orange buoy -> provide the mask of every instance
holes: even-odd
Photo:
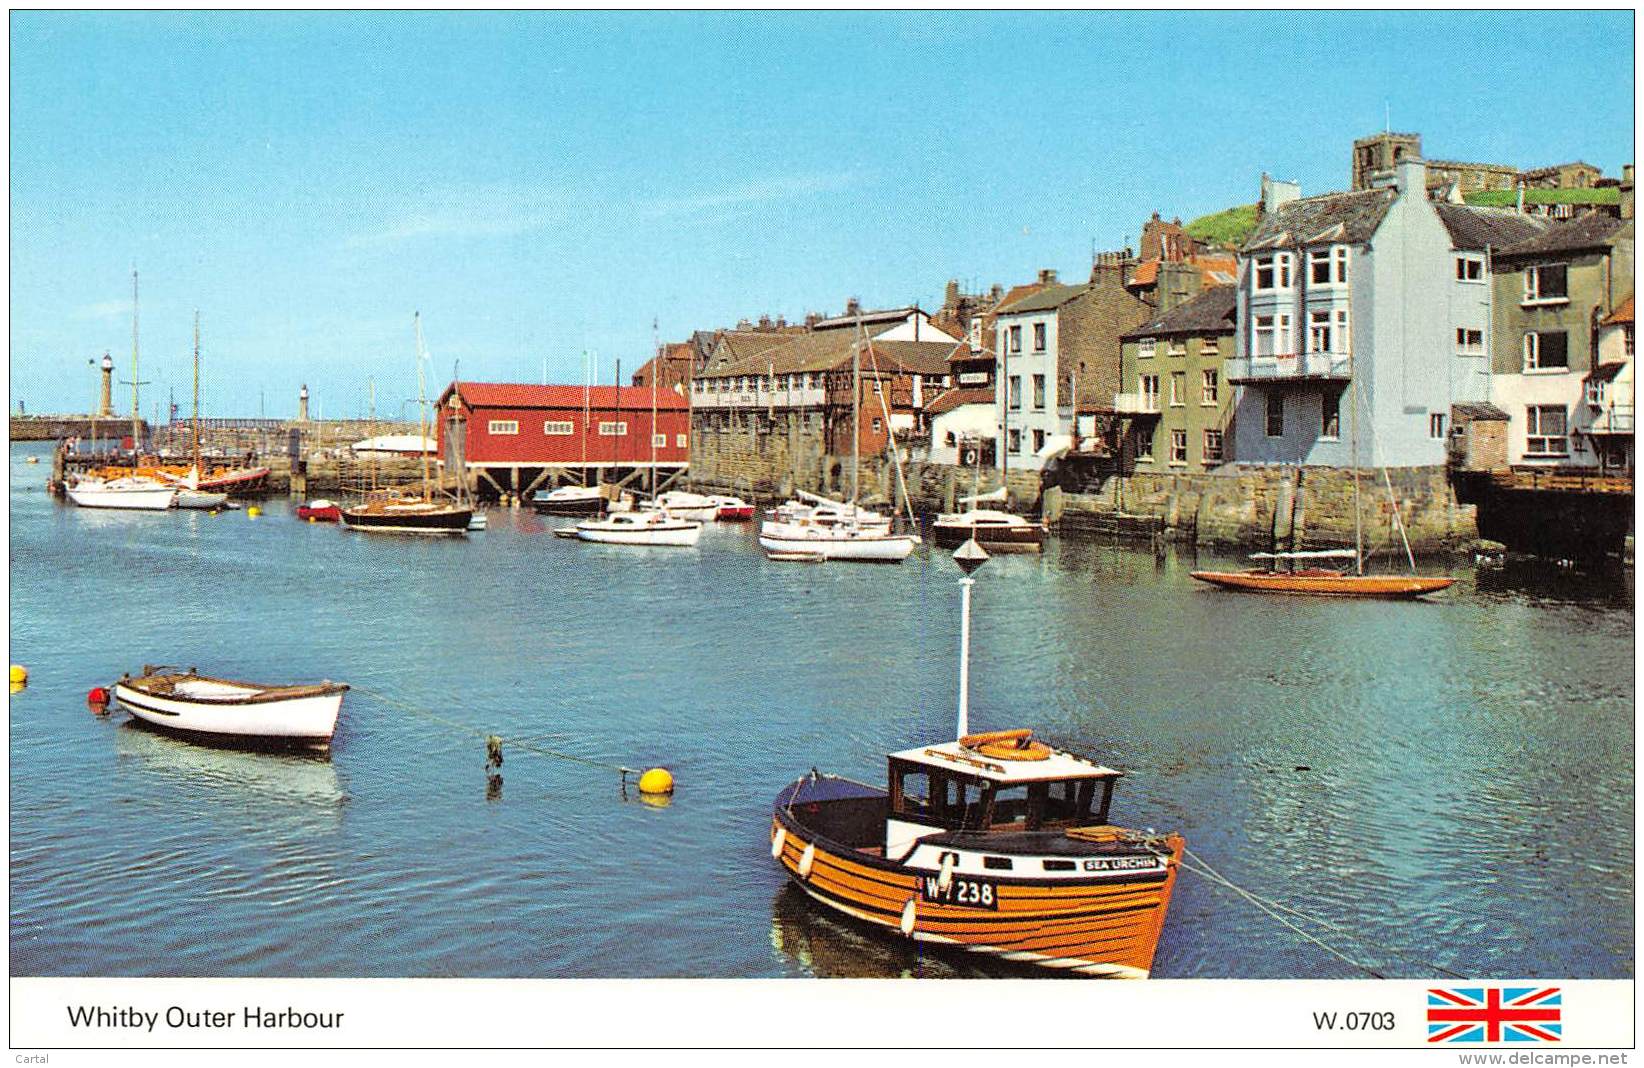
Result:
[[[109,703],[110,699],[110,693],[108,689],[104,687],[98,686],[90,689],[87,694],[87,703],[96,705],[99,704],[105,705]]]

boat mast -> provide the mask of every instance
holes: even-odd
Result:
[[[132,273],[133,283],[133,380],[132,437],[133,441],[132,462],[133,476],[138,473],[138,458],[141,442],[139,396],[139,376],[138,277],[138,271],[134,268]]]
[[[656,447],[658,410],[657,405],[657,381],[660,369],[661,357],[657,319],[653,316],[653,358],[651,376],[651,451],[650,496],[655,501],[657,485],[657,454]]]
[[[853,346],[852,384],[853,388],[853,403],[852,408],[853,420],[851,486],[851,514],[853,519],[857,518],[858,511],[860,436],[860,356],[863,333],[859,306],[856,316],[857,341]]]
[[[424,501],[432,501],[429,489],[430,477],[428,455],[426,450],[428,417],[423,365],[423,341],[420,323],[420,311],[414,313],[414,326],[416,338],[416,363],[419,394],[419,449],[422,459],[422,494]]]
[[[1355,522],[1355,573],[1361,577],[1364,573],[1362,515],[1360,492],[1358,411],[1359,403],[1357,382],[1348,384],[1354,394],[1351,412],[1351,430],[1353,479]]]
[[[199,479],[203,477],[203,471],[201,463],[199,397],[200,336],[199,329],[199,312],[196,308],[194,327],[193,403],[193,460],[195,488],[198,488]]]
[[[961,625],[961,649],[960,654],[957,729],[957,738],[961,740],[968,734],[968,696],[970,632],[971,593],[974,582],[973,573],[988,560],[989,556],[975,539],[973,534],[953,555],[954,562],[965,572],[960,584],[962,592]]]

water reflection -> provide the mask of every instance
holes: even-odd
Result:
[[[132,783],[132,789],[146,793],[158,787],[170,790],[176,800],[208,799],[212,806],[271,815],[281,811],[338,818],[347,798],[328,752],[273,752],[241,747],[219,746],[178,738],[133,718],[120,724],[115,731],[116,774],[128,774],[141,781]]]

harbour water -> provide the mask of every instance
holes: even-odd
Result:
[[[261,515],[91,513],[44,494],[49,445],[13,445],[11,461],[11,661],[30,668],[30,685],[10,699],[11,961],[16,975],[285,976],[994,976],[1009,966],[943,956],[822,916],[768,857],[769,804],[779,788],[813,766],[878,783],[886,751],[949,736],[954,721],[959,573],[944,553],[923,550],[901,567],[767,562],[746,526],[709,529],[694,550],[633,550],[552,538],[560,520],[494,509],[489,530],[458,541],[376,538],[296,521],[279,499]],[[1040,557],[1000,557],[977,576],[972,728],[1027,727],[1128,770],[1114,803],[1119,822],[1183,831],[1191,848],[1230,879],[1353,934],[1311,929],[1386,976],[1631,977],[1634,973],[1633,576],[1459,569],[1463,580],[1432,603],[1354,603],[1227,594],[1199,587],[1186,572],[1221,559],[1054,538]],[[203,748],[88,712],[84,693],[148,662],[254,679],[337,679],[353,683],[328,760]],[[1295,936],[1224,889],[1183,873],[1154,965],[1157,977],[1354,977],[1364,973]],[[627,767],[669,766],[679,791],[664,807],[622,793],[617,773],[506,745],[502,788],[487,795],[485,733]]]

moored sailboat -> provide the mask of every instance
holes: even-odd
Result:
[[[962,512],[939,514],[932,522],[931,530],[933,542],[939,547],[956,548],[972,538],[990,552],[1036,552],[1040,550],[1047,531],[1045,525],[1000,509],[978,508],[981,503],[1004,502],[1007,498],[1006,488],[1001,487],[995,491],[961,498],[959,503],[969,506]]]
[[[964,570],[957,739],[889,754],[886,789],[813,770],[777,794],[770,832],[771,853],[794,883],[815,901],[855,920],[911,939],[1087,976],[1146,978],[1150,973],[1185,844],[1181,836],[1128,829],[1109,823],[1113,789],[1122,772],[1034,739],[1029,729],[971,734],[968,728],[969,573],[988,558],[980,546],[968,541],[954,556]]]

